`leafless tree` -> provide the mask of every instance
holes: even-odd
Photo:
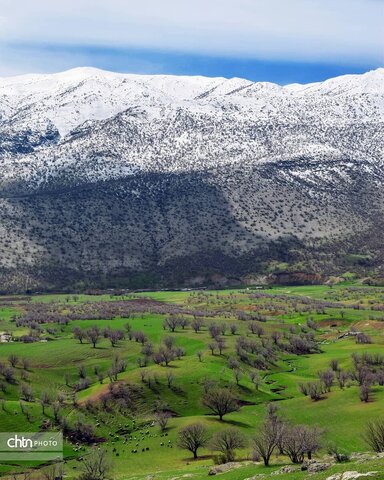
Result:
[[[163,342],[167,349],[171,350],[172,349],[173,349],[175,342],[174,338],[171,336],[168,335],[163,338]]]
[[[164,432],[167,428],[170,416],[169,412],[166,412],[160,411],[156,413],[155,418],[162,432]]]
[[[329,370],[318,372],[318,376],[323,385],[326,392],[330,392],[334,379],[334,374],[333,370],[329,369]]]
[[[201,330],[204,324],[204,320],[199,317],[194,317],[194,318],[191,323],[191,325],[196,334],[197,333]]]
[[[98,327],[94,326],[86,330],[86,335],[88,339],[93,346],[93,348],[96,348],[97,343],[99,343],[101,336],[100,331]]]
[[[168,366],[170,362],[174,360],[175,358],[175,352],[171,349],[169,349],[161,347],[157,353],[156,356],[157,361],[161,361],[158,363],[162,363],[166,366]]]
[[[75,339],[79,340],[80,344],[82,344],[84,339],[86,338],[86,332],[80,328],[79,327],[75,327],[73,330],[73,334]]]
[[[304,459],[304,455],[307,454],[309,460],[312,458],[312,454],[316,452],[320,447],[321,430],[315,427],[311,428],[305,425],[294,425],[292,426],[286,425],[283,432],[282,439],[282,450],[284,454],[288,456],[293,463],[302,463]]]
[[[222,421],[224,416],[229,413],[239,410],[239,405],[236,399],[233,394],[229,389],[221,388],[214,388],[203,395],[202,403],[207,407],[215,414],[219,416],[220,421]]]
[[[86,372],[86,368],[84,364],[82,364],[78,367],[79,377],[79,378],[83,379],[86,378],[87,374]]]
[[[51,398],[49,392],[45,391],[44,390],[41,394],[40,401],[41,406],[43,415],[45,415],[45,409],[51,402]]]
[[[361,401],[366,403],[369,401],[371,394],[371,388],[370,384],[367,383],[363,383],[360,387],[359,395]]]
[[[226,345],[225,342],[224,338],[220,337],[218,339],[217,337],[216,344],[219,351],[219,354],[222,355],[223,349],[224,351]]]
[[[30,367],[30,360],[28,358],[24,357],[21,359],[22,365],[24,370],[28,371]]]
[[[237,385],[239,385],[240,381],[242,377],[242,371],[238,368],[237,368],[233,370],[233,374]]]
[[[47,467],[42,470],[43,479],[46,480],[53,480],[62,479],[64,474],[64,468],[62,463],[56,463]]]
[[[196,459],[198,458],[197,453],[198,449],[206,445],[208,440],[208,434],[206,429],[203,424],[199,423],[194,423],[184,427],[179,431],[177,444],[181,448],[188,450],[193,453],[193,458]]]
[[[257,334],[258,337],[260,337],[264,334],[264,330],[258,323],[254,322],[250,322],[248,325],[248,328],[252,334]]]
[[[337,372],[340,370],[339,363],[340,362],[336,359],[332,359],[330,362],[330,369],[331,367],[332,371]]]
[[[215,323],[211,323],[208,328],[210,335],[213,339],[215,339],[220,335],[221,331],[220,327],[216,324]]]
[[[8,361],[11,366],[11,367],[15,368],[17,365],[19,361],[18,355],[12,354],[8,356]]]
[[[306,396],[309,396],[313,401],[317,401],[321,399],[323,394],[324,388],[321,382],[316,382],[312,382],[298,383],[298,387],[301,393],[302,393]]]
[[[32,389],[29,384],[23,383],[21,386],[20,390],[21,398],[28,402],[32,402],[34,399],[34,397]]]
[[[189,321],[188,319],[184,317],[180,317],[179,321],[179,325],[181,326],[183,330],[189,325]]]
[[[252,370],[249,375],[250,377],[250,379],[254,385],[256,390],[258,390],[261,382],[261,378],[259,374],[256,371]]]
[[[174,376],[172,372],[169,369],[169,372],[168,370],[166,374],[167,384],[168,388],[171,388],[173,384],[174,380]]]
[[[344,388],[347,381],[349,380],[350,376],[349,372],[348,372],[344,370],[338,370],[336,374],[336,377],[340,388],[342,389]]]
[[[214,435],[210,443],[210,448],[217,451],[221,452],[223,456],[224,462],[230,462],[234,461],[235,457],[235,450],[243,448],[246,446],[246,440],[243,434],[238,430],[234,428],[228,428],[219,431]]]
[[[281,422],[279,422],[272,420],[268,419],[261,425],[259,430],[253,439],[254,453],[256,458],[258,457],[263,459],[265,467],[269,465],[270,459],[274,451],[278,445],[281,439],[282,426]]]
[[[364,435],[364,439],[371,448],[374,451],[379,453],[384,452],[384,418],[377,418],[372,420],[367,423],[366,429]]]
[[[176,315],[170,315],[166,317],[163,322],[163,328],[165,329],[169,329],[173,333],[180,324],[180,317]]]
[[[371,337],[361,332],[357,334],[355,338],[356,339],[356,343],[363,344],[371,344],[372,342],[372,341]]]
[[[232,335],[236,335],[236,334],[238,330],[238,326],[235,324],[231,324],[230,327],[230,331]]]
[[[81,463],[81,467],[83,471],[78,480],[107,480],[111,472],[111,465],[108,459],[108,455],[104,449],[94,447],[90,455],[84,457]]]

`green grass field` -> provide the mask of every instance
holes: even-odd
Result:
[[[40,400],[46,391],[54,398],[59,391],[62,397],[59,415],[73,425],[79,416],[94,428],[95,435],[113,462],[113,478],[117,480],[145,479],[152,473],[156,479],[168,480],[186,475],[196,480],[207,478],[209,468],[214,464],[212,451],[207,447],[199,451],[200,459],[193,461],[190,453],[177,447],[177,436],[180,428],[192,422],[201,421],[211,434],[227,426],[237,427],[249,440],[249,445],[237,452],[237,459],[245,461],[250,458],[251,440],[263,421],[266,402],[277,402],[281,417],[296,424],[318,425],[324,430],[323,447],[317,455],[324,456],[328,442],[334,442],[346,453],[370,451],[362,436],[368,420],[384,416],[384,386],[373,385],[369,402],[360,402],[357,382],[350,379],[342,390],[336,382],[320,401],[313,401],[299,392],[298,383],[317,379],[317,372],[329,369],[331,359],[337,359],[342,369],[353,370],[352,353],[384,353],[384,289],[347,283],[333,286],[276,287],[267,290],[237,289],[214,291],[144,292],[118,298],[111,295],[37,295],[28,300],[0,301],[0,332],[12,332],[13,341],[0,343],[0,363],[8,367],[11,354],[19,359],[13,371],[15,380],[10,383],[0,375],[1,387],[0,431],[36,431],[47,425],[54,429],[58,428],[52,404],[46,406],[44,416]],[[239,381],[236,385],[233,371],[228,367],[228,358],[236,358],[236,343],[241,336],[258,342],[267,341],[272,332],[280,332],[281,340],[304,331],[312,331],[320,349],[320,353],[298,354],[281,350],[265,369],[258,370],[261,380],[257,391],[248,374],[256,369],[241,361]],[[81,344],[73,335],[73,328],[88,329],[96,325],[101,329],[125,330],[128,322],[132,331],[142,331],[156,351],[165,336],[173,337],[175,347],[183,349],[182,358],[172,360],[168,366],[158,365],[151,359],[145,367],[139,367],[137,359],[143,357],[141,343],[126,337],[113,346],[107,338],[101,338],[94,349],[87,339]],[[230,386],[242,406],[239,410],[226,415],[222,423],[201,402],[204,379],[214,379],[222,387]],[[100,398],[109,391],[111,362],[117,354],[127,365],[118,375],[116,383],[136,387],[132,408],[100,408]],[[271,466],[267,468],[260,463],[245,464],[219,476],[226,480],[242,480],[261,473],[267,475],[290,462],[287,457],[273,456]],[[114,314],[111,319],[80,319],[82,308],[98,310],[120,302],[148,302],[147,312],[142,306],[127,317]],[[159,313],[161,308],[172,313],[175,309],[191,322],[197,311],[206,323],[200,332],[195,333],[191,326],[178,326],[174,333],[163,329],[163,322],[169,313]],[[77,446],[68,440],[65,445],[66,478],[75,480],[81,469],[81,457],[89,453],[89,446]],[[362,464],[348,463],[334,466],[325,472],[309,476],[315,480],[325,479],[332,474],[348,470],[384,472],[384,458]],[[224,351],[212,354],[208,347],[212,340],[207,327],[211,322],[228,327],[222,336],[225,342]],[[31,330],[30,324],[20,324],[19,320],[33,314],[37,306],[42,308],[41,322],[33,327],[34,333],[40,329],[36,342],[24,343],[20,338]],[[155,407],[160,401],[172,415],[164,435],[154,421]],[[372,344],[357,344],[354,337],[337,338],[353,328],[370,336]],[[0,474],[6,475],[13,471],[22,471],[33,465],[5,463],[0,464]],[[249,331],[249,315],[259,315],[255,321],[264,328],[260,339]],[[79,368],[83,364],[89,385],[75,394],[75,386],[79,381]],[[21,384],[28,384],[33,392],[33,401],[20,400]],[[74,313],[68,322],[45,321],[52,312],[63,316]],[[306,479],[306,472],[294,472],[277,478]],[[95,373],[95,367],[103,374],[102,383]],[[308,317],[316,326],[316,330],[307,326]],[[28,358],[28,368],[23,367],[21,358]],[[167,378],[172,373],[172,385],[168,387]],[[237,328],[235,335],[230,332],[231,324]],[[202,362],[198,357],[197,352],[202,352]],[[379,472],[374,478],[384,478]]]

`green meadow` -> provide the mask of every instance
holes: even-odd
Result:
[[[239,467],[218,475],[225,480],[240,480],[263,474],[268,478],[271,473],[290,463],[286,456],[274,454],[269,467],[251,460],[252,439],[263,423],[267,403],[277,404],[280,417],[293,424],[320,426],[322,431],[322,446],[315,456],[320,459],[327,455],[327,444],[332,443],[347,455],[371,451],[363,436],[368,421],[384,417],[384,387],[375,382],[371,385],[368,402],[360,400],[358,382],[350,377],[342,389],[335,378],[329,392],[324,392],[317,402],[299,392],[298,384],[318,380],[318,372],[329,369],[332,360],[337,360],[340,369],[352,372],[354,368],[352,354],[384,354],[384,288],[345,283],[336,285],[277,287],[266,289],[233,289],[214,291],[170,291],[130,293],[125,295],[73,295],[55,294],[0,300],[0,332],[11,332],[13,341],[0,343],[0,363],[7,368],[13,355],[17,359],[11,383],[1,374],[1,397],[0,420],[1,431],[35,431],[43,428],[61,429],[58,417],[65,418],[71,432],[78,419],[93,429],[92,442],[79,442],[67,434],[65,444],[65,478],[74,479],[80,474],[82,462],[96,444],[106,450],[112,465],[112,479],[129,480],[191,478],[197,480],[208,478],[208,471],[214,465],[217,453],[207,446],[199,449],[199,459],[193,460],[190,452],[177,447],[178,433],[182,427],[197,421],[205,425],[210,436],[226,427],[237,428],[249,442],[235,452]],[[203,404],[204,384],[207,380],[215,381],[219,388],[230,388],[238,402],[239,410],[226,414],[222,422]],[[384,459],[372,459],[364,463],[354,463],[353,456],[349,462],[332,465],[327,471],[311,475],[300,471],[285,474],[276,478],[324,480],[335,473],[351,470],[380,472],[369,478],[384,478]],[[240,338],[271,345],[275,354],[260,368],[238,359],[237,346]],[[174,348],[182,352],[165,365],[149,354],[144,362],[143,343],[129,338],[129,332],[141,332],[156,353],[165,337],[171,337]],[[293,335],[312,334],[318,351],[300,353],[272,345],[271,337],[277,331],[282,345]],[[114,345],[101,332],[94,349],[86,335],[81,342],[74,335],[74,328],[86,332],[96,326],[101,330],[118,330],[125,333]],[[102,400],[110,391],[111,384],[127,386],[131,389],[128,403],[103,405]],[[15,472],[36,471],[44,466],[36,464],[2,462],[0,466],[0,474],[6,477]],[[208,327],[213,323],[221,327],[222,353],[216,347],[212,353],[209,346],[213,341]],[[164,320],[173,315],[181,316],[188,321],[184,328],[178,324],[173,332],[164,327]],[[170,415],[167,426],[162,432],[155,416],[160,407]],[[346,332],[362,332],[369,338],[369,343],[357,343],[355,335],[343,336]],[[111,366],[114,358],[125,364],[121,371],[111,374]],[[195,332],[190,324],[196,316],[203,320],[202,330]],[[249,326],[253,321],[263,329],[260,335],[252,333]],[[26,384],[32,392],[32,398],[26,399],[20,391]],[[231,358],[238,362],[237,377],[228,362]],[[250,375],[253,370],[261,380],[256,387]],[[45,394],[50,397],[43,411],[41,400]],[[119,308],[129,309],[129,314],[121,317]],[[86,380],[80,388],[80,367]],[[108,312],[108,318],[102,318],[103,311]]]

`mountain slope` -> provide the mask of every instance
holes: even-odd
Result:
[[[97,285],[103,282],[128,283],[178,284],[217,278],[243,281],[246,276],[266,272],[276,264],[283,262],[308,271],[339,273],[350,268],[349,259],[357,258],[352,268],[381,269],[383,250],[375,232],[382,230],[384,209],[383,182],[384,68],[361,75],[349,75],[314,84],[281,86],[238,79],[127,75],[82,68],[54,75],[30,75],[0,80],[0,230],[0,264],[4,288],[61,287],[80,280]]]

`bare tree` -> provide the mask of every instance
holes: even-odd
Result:
[[[256,371],[252,370],[249,375],[250,377],[250,379],[254,385],[256,390],[259,390],[259,387],[261,382],[261,378],[259,374]]]
[[[194,318],[191,323],[191,325],[196,334],[197,333],[201,330],[202,326],[203,328],[204,323],[203,319],[202,319],[199,317],[194,317]]]
[[[302,433],[303,449],[306,454],[309,460],[312,459],[312,455],[320,449],[321,445],[321,438],[323,434],[323,430],[316,426],[310,427],[306,426],[302,426],[303,428]]]
[[[349,372],[342,370],[338,370],[336,374],[336,376],[340,389],[342,389],[344,388],[346,383],[350,377],[350,376]]]
[[[154,354],[153,358],[154,358],[155,363],[159,364],[163,364],[167,367],[171,361],[175,359],[175,354],[174,350],[161,347],[158,351],[158,352]]]
[[[366,429],[364,433],[364,439],[371,448],[374,451],[378,453],[384,452],[384,416],[383,418],[379,418],[372,420],[367,423]]]
[[[174,315],[167,316],[164,320],[163,323],[163,327],[164,329],[168,329],[172,332],[174,332],[176,328],[180,325],[180,318],[176,315],[172,314]]]
[[[237,368],[233,370],[233,374],[237,385],[239,385],[240,381],[242,377],[242,371],[238,368]]]
[[[254,322],[250,322],[248,325],[248,328],[252,334],[258,334],[256,335],[260,338],[264,333],[264,329],[258,323]]]
[[[371,386],[367,383],[365,383],[360,386],[359,396],[361,401],[366,403],[369,401],[371,394]]]
[[[8,361],[11,366],[11,367],[15,368],[17,365],[19,361],[18,356],[14,354],[12,354],[8,356]]]
[[[29,384],[23,383],[21,386],[20,391],[21,397],[25,399],[24,400],[28,402],[32,402],[34,399],[34,397],[32,389]]]
[[[330,392],[334,379],[334,374],[333,370],[329,369],[330,370],[319,372],[318,371],[318,376],[323,385],[326,392]]]
[[[259,430],[253,439],[254,451],[256,457],[262,457],[265,466],[269,466],[270,459],[275,449],[278,445],[281,440],[282,428],[282,423],[278,421],[267,419],[261,426]]]
[[[168,370],[166,374],[167,384],[168,388],[171,388],[173,384],[174,380],[174,376],[172,372],[169,369],[169,372]]]
[[[222,430],[218,431],[213,437],[210,443],[211,450],[217,450],[223,454],[223,458],[225,462],[229,462],[234,461],[235,457],[235,450],[246,446],[246,441],[244,435],[238,430],[234,428],[229,428]]]
[[[222,353],[225,348],[225,342],[224,338],[221,337],[217,338],[216,343],[216,344],[219,351],[219,354],[222,355]]]
[[[203,424],[199,423],[194,423],[184,427],[179,431],[178,438],[178,447],[188,450],[193,453],[193,458],[196,459],[198,458],[197,453],[198,449],[205,446],[208,440],[208,434]]]
[[[239,410],[239,405],[236,399],[233,394],[229,389],[221,388],[214,388],[203,395],[202,403],[207,407],[215,414],[219,416],[220,421],[222,421],[224,416],[229,413]]]
[[[162,339],[164,340],[162,340],[167,349],[171,350],[174,347],[175,341],[173,337],[169,335],[166,336]]]
[[[78,368],[79,378],[83,379],[87,377],[86,368],[84,364],[81,364]]]
[[[28,358],[24,357],[21,359],[22,365],[24,370],[29,370],[30,366],[30,360]]]
[[[75,339],[79,340],[80,344],[82,344],[84,339],[86,338],[86,332],[80,328],[79,327],[75,327],[73,330],[73,334]]]
[[[338,372],[340,370],[339,361],[336,359],[332,359],[330,362],[330,368],[333,370],[331,371]]]
[[[99,343],[101,336],[100,331],[98,327],[94,326],[86,330],[86,335],[89,341],[92,343],[94,349],[95,347],[96,349],[96,344]]]
[[[283,453],[288,456],[293,463],[302,463],[304,459],[304,455],[307,454],[309,460],[312,458],[312,454],[316,452],[320,447],[320,442],[321,432],[317,427],[311,428],[305,425],[298,425],[290,426],[286,425],[284,429],[281,443]]]
[[[44,480],[55,480],[62,479],[64,474],[64,468],[62,463],[56,463],[47,467],[42,470],[42,473]]]
[[[182,316],[179,320],[179,324],[182,328],[184,330],[189,324],[189,320],[187,318],[183,317]]]
[[[41,395],[40,402],[42,409],[42,414],[45,415],[45,409],[51,402],[51,398],[49,392],[45,391],[43,391]]]
[[[94,448],[90,455],[84,457],[81,463],[81,467],[83,471],[78,480],[107,480],[111,472],[111,465],[108,460],[108,456],[105,450],[98,448]]]
[[[321,399],[324,389],[322,383],[318,382],[308,382],[304,383],[299,383],[298,385],[299,389],[305,396],[309,396],[313,401],[317,401]]]
[[[168,422],[170,417],[170,413],[168,412],[160,411],[156,413],[155,418],[159,426],[161,431],[164,432],[167,428]]]
[[[231,324],[230,327],[230,331],[232,335],[236,335],[236,334],[238,330],[238,326],[235,324]]]

